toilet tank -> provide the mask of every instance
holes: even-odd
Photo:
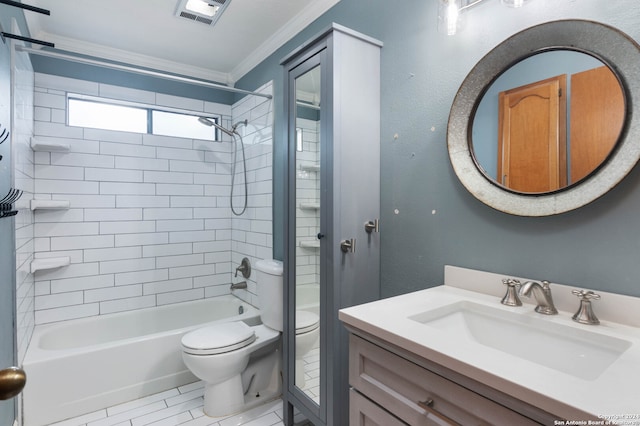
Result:
[[[277,260],[261,260],[255,263],[257,293],[260,305],[261,319],[264,325],[274,330],[283,331],[283,263]]]

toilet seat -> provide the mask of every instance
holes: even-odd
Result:
[[[296,335],[307,333],[314,330],[319,327],[319,317],[314,313],[307,311],[296,311]]]
[[[247,346],[256,340],[255,331],[242,321],[221,323],[197,329],[184,335],[181,342],[184,352],[196,355],[214,355],[234,351]]]

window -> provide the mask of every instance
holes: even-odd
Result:
[[[198,122],[198,118],[206,116],[188,111],[156,109],[148,106],[124,102],[115,102],[110,100],[95,98],[79,95],[68,95],[68,125],[109,130],[154,134],[158,135],[215,141],[218,140],[217,133],[213,127],[206,126]],[[205,117],[217,124],[220,118],[208,115]]]
[[[70,98],[68,104],[68,125],[73,126],[88,127],[93,128],[143,133],[147,133],[147,112],[145,109],[113,104],[75,99]]]
[[[151,111],[152,134],[208,140],[215,140],[216,133],[214,129],[198,122],[199,116],[156,110]],[[217,119],[211,118],[209,119],[217,123]]]

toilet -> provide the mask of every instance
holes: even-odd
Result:
[[[283,267],[281,262],[274,260],[262,260],[255,263],[257,289],[262,325],[250,326],[241,321],[217,324],[206,326],[185,334],[181,340],[183,361],[193,374],[205,382],[204,401],[204,413],[214,418],[242,411],[279,396],[281,392],[280,365],[280,337],[283,327]],[[316,317],[306,321],[305,334],[306,339],[295,339],[304,341],[308,348],[299,347],[296,343],[296,362],[312,349],[319,336],[318,315],[310,314]],[[257,392],[247,392],[251,386],[257,387]]]
[[[295,353],[295,385],[300,388],[305,388],[304,356],[317,346],[319,339],[319,316],[312,312],[300,310],[296,312],[296,336],[295,340],[296,344]]]

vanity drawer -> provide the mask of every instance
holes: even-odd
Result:
[[[354,389],[350,389],[349,397],[350,409],[350,413],[349,422],[350,426],[405,426],[407,425],[374,403]]]
[[[349,372],[350,385],[403,421],[411,425],[454,425],[459,424],[464,426],[509,424],[518,425],[537,425],[538,423],[459,385],[354,335],[350,335]]]

